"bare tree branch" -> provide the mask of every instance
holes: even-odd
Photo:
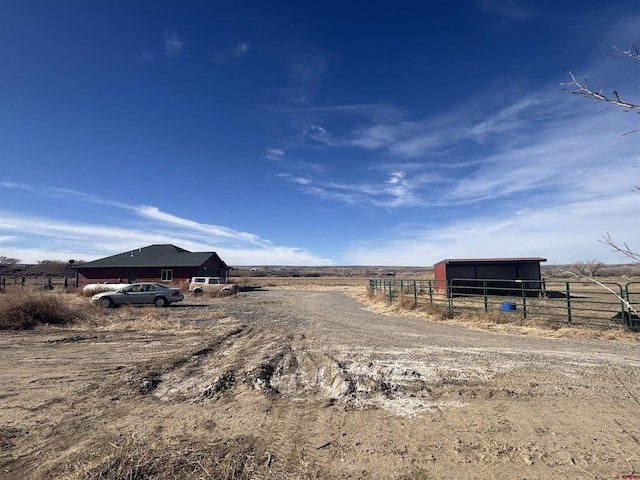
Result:
[[[622,108],[626,111],[635,110],[640,114],[640,104],[632,103],[621,98],[618,92],[614,90],[612,96],[605,95],[602,88],[598,91],[591,90],[588,86],[586,80],[578,81],[572,72],[568,71],[572,82],[562,83],[569,88],[563,88],[563,90],[574,95],[592,100],[596,102],[604,102]],[[613,251],[621,254],[631,260],[636,264],[640,264],[640,253],[633,252],[629,246],[624,242],[621,246],[613,241],[608,233],[602,236],[600,242],[605,244],[612,248]],[[634,42],[631,44],[627,50],[623,50],[614,46],[613,48],[619,55],[612,57],[640,61],[640,51]],[[640,129],[636,129],[623,135],[640,131]],[[640,192],[640,187],[636,186],[633,191]],[[583,267],[583,265],[578,265],[578,267]]]
[[[633,252],[626,242],[621,245],[616,244],[608,233],[606,235],[602,235],[603,239],[598,241],[611,247],[613,251],[620,253],[630,259],[636,264],[640,264],[640,254]]]
[[[626,111],[635,110],[640,110],[640,105],[626,101],[620,97],[617,91],[613,90],[613,96],[607,96],[602,93],[602,88],[598,91],[592,90],[588,87],[586,80],[578,81],[572,72],[569,70],[569,74],[572,80],[571,82],[563,83],[561,84],[569,87],[562,90],[577,96],[590,99],[595,101],[608,103],[622,108]]]
[[[629,300],[623,297],[611,288],[605,284],[591,277],[587,277],[583,275],[565,269],[558,266],[556,266],[559,271],[564,272],[576,277],[582,278],[589,281],[594,283],[606,290],[612,294],[618,299],[627,307],[629,311],[636,315],[640,316],[640,312],[631,304]]]
[[[620,56],[613,56],[610,58],[622,58],[635,60],[640,61],[640,52],[637,47],[635,43],[632,43],[628,49],[629,50],[622,50],[614,46],[614,50],[620,54]]]

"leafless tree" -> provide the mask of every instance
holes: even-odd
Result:
[[[33,270],[36,270],[40,273],[48,275],[64,275],[68,267],[68,263],[62,261],[52,260],[41,260],[37,262],[37,266],[33,267]]]
[[[590,277],[597,276],[604,266],[603,262],[593,259],[595,260],[583,261],[578,261],[571,265],[571,270],[580,275]]]
[[[20,262],[20,260],[18,259],[4,256],[0,256],[0,274],[4,274],[8,272],[11,268],[12,267]]]
[[[628,112],[632,110],[640,114],[640,104],[623,99],[617,90],[613,90],[611,95],[603,93],[604,85],[598,91],[594,90],[589,87],[586,80],[578,81],[570,70],[571,82],[564,83],[564,90],[569,93],[598,102],[603,102],[615,107],[619,107]],[[608,233],[602,237],[601,242],[611,247],[613,251],[618,252],[630,259],[635,263],[640,265],[640,254],[633,252],[626,242],[621,245],[615,242]],[[635,61],[640,61],[640,51],[633,42],[627,50],[623,50],[613,46],[616,53],[612,58],[625,59],[629,59]],[[640,186],[635,186],[635,191],[640,192]],[[625,134],[638,132],[638,129],[625,133]]]
[[[0,256],[0,267],[3,267],[12,266],[20,262],[20,260],[18,259],[4,256]]]

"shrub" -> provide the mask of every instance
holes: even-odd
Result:
[[[396,309],[401,311],[404,310],[412,310],[416,308],[416,303],[415,298],[411,295],[407,295],[401,292],[396,298],[394,302]]]
[[[0,295],[0,330],[21,330],[33,328],[39,324],[66,325],[73,323],[79,316],[78,312],[71,309],[63,297],[58,293],[28,290],[21,288],[7,290]]]
[[[430,316],[443,320],[448,320],[454,318],[454,314],[452,310],[442,305],[438,305],[433,303],[427,303],[419,306],[419,311],[424,313]]]

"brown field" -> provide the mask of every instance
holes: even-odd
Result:
[[[628,331],[495,322],[490,316],[469,314],[446,319],[438,309],[403,309],[367,297],[367,277],[246,277],[236,279],[246,290],[229,298],[187,298],[184,303],[165,309],[143,307],[100,310],[78,295],[41,291],[29,301],[47,313],[60,312],[61,325],[39,325],[29,330],[0,331],[0,359],[6,367],[0,374],[0,478],[16,479],[234,479],[590,478],[612,478],[640,474],[640,335]],[[0,319],[17,315],[4,294],[0,294]]]

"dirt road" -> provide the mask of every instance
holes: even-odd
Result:
[[[241,471],[250,478],[604,478],[640,475],[640,351],[637,345],[605,341],[554,339],[488,333],[436,322],[372,313],[343,292],[303,290],[260,290],[220,299],[193,299],[167,309],[114,309],[106,313],[115,319],[106,327],[75,329],[39,329],[27,332],[0,332],[0,477],[10,479],[75,478],[125,478],[97,473],[149,468],[146,475],[126,478],[173,478],[160,470],[179,472],[178,478],[225,478],[211,466],[225,463],[229,479]]]

